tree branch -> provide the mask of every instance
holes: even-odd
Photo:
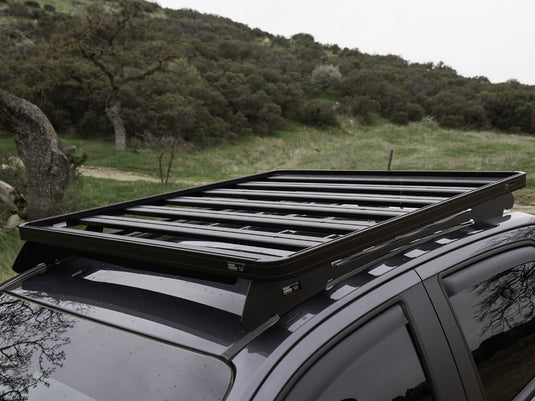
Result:
[[[121,80],[121,84],[123,84],[134,81],[139,81],[144,79],[163,69],[163,64],[167,61],[171,60],[173,58],[172,56],[168,56],[162,60],[158,60],[156,65],[152,67],[149,68],[143,72],[139,74],[126,77],[125,78]]]

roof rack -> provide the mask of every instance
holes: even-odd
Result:
[[[183,275],[202,275],[215,279],[249,279],[250,285],[242,314],[242,325],[249,330],[261,324],[276,314],[284,313],[341,278],[357,271],[380,255],[377,249],[381,246],[393,249],[410,243],[417,238],[463,222],[484,220],[502,213],[513,205],[511,192],[525,186],[525,172],[369,171],[285,170],[264,173],[31,222],[20,226],[21,237],[27,241],[14,266],[14,271],[21,272],[40,263],[50,263],[74,253],[109,260],[135,261],[137,268],[142,264],[149,270],[165,269]]]

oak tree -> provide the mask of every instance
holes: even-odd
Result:
[[[85,15],[81,18],[73,17],[68,25],[67,35],[72,49],[77,52],[88,62],[97,68],[106,79],[105,102],[104,108],[106,116],[113,127],[115,139],[116,150],[125,150],[127,134],[121,111],[121,103],[120,94],[129,83],[145,80],[157,72],[163,70],[167,63],[174,58],[174,51],[165,41],[157,39],[157,31],[153,29],[154,17],[149,14],[148,3],[138,0],[119,0],[113,3],[107,2],[98,2],[87,7]]]

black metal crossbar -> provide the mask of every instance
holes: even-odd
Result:
[[[358,262],[366,260],[366,249],[378,249],[381,245],[406,238],[406,234],[452,219],[456,221],[466,214],[468,220],[490,217],[512,206],[511,192],[525,186],[525,174],[521,172],[363,171],[294,170],[269,172],[222,182],[36,221],[21,225],[20,233],[27,242],[13,268],[21,273],[39,263],[48,263],[69,253],[132,262],[138,266],[162,266],[179,274],[202,274],[217,278],[250,280],[250,287],[242,317],[244,326],[250,328],[262,323],[274,314],[282,313],[322,289],[330,282],[358,268]],[[37,247],[48,246],[48,252],[36,252]],[[352,260],[348,265],[337,261]]]

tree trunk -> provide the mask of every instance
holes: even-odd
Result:
[[[115,144],[116,150],[120,151],[124,151],[126,148],[126,131],[123,120],[120,116],[120,110],[121,106],[120,102],[117,98],[116,94],[112,94],[106,103],[105,112],[107,117],[113,126],[115,139]]]
[[[70,163],[68,159],[60,149],[56,132],[43,112],[35,105],[0,89],[0,125],[14,134],[18,153],[26,168],[28,197],[27,202],[27,215],[29,219],[35,219],[63,212],[63,203],[65,192],[69,183],[69,173]]]

